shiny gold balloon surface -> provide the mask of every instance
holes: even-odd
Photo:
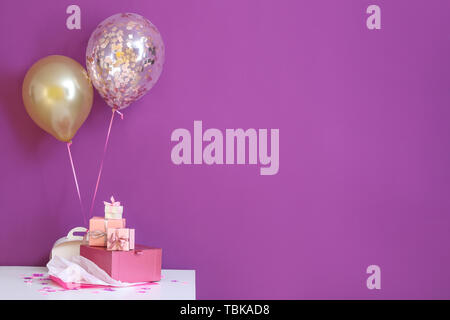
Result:
[[[93,88],[85,70],[79,63],[72,59],[64,56],[52,55],[44,58],[35,63],[28,71],[23,82],[22,93],[23,99],[27,112],[39,127],[51,134],[59,140],[69,142],[86,119],[91,109],[93,100]]]

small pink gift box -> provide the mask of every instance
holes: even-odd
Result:
[[[80,255],[92,261],[107,273],[115,280],[132,283],[137,282],[148,282],[159,281],[161,277],[162,249],[140,245],[136,245],[134,250],[126,251],[110,251],[103,247],[93,247],[86,245],[80,245]]]
[[[89,220],[89,246],[97,246],[106,247],[106,243],[107,229],[110,228],[125,228],[126,223],[125,219],[106,219],[102,217],[94,217]]]
[[[123,228],[107,228],[107,250],[114,251],[128,251],[134,249],[135,243],[135,229]]]

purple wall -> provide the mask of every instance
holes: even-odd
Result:
[[[145,97],[126,110],[124,121],[115,121],[95,211],[101,215],[104,201],[112,194],[124,203],[128,224],[136,227],[138,242],[164,248],[163,267],[197,269],[197,298],[450,298],[450,90],[449,1],[265,1],[261,0],[193,1],[35,1],[5,0],[0,3],[0,209],[3,227],[0,233],[0,265],[43,265],[54,241],[82,222],[65,145],[39,129],[26,114],[21,98],[21,84],[27,69],[38,59],[49,54],[65,54],[84,64],[84,52],[90,33],[102,19],[122,11],[136,12],[150,19],[160,30],[166,45],[166,64],[159,82]],[[193,120],[203,120],[203,128],[280,128],[280,169],[277,175],[261,176],[256,165],[175,166],[170,159],[172,131],[177,128],[193,128]],[[73,151],[86,208],[92,194],[111,109],[96,95],[91,114],[74,139]],[[82,30],[68,31],[65,26],[67,5],[75,3],[82,9]],[[365,25],[367,5],[379,4],[382,12],[382,30],[369,31]],[[373,263],[382,267],[382,290],[367,290],[365,268]]]

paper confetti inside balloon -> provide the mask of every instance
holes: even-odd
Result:
[[[157,81],[162,71],[164,60],[164,45],[160,33],[152,23],[140,15],[131,13],[122,13],[111,16],[99,24],[92,34],[89,40],[86,55],[86,62],[88,73],[94,86],[111,108],[121,109],[125,108],[148,92]]]

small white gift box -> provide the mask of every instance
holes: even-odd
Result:
[[[122,219],[123,210],[123,206],[121,206],[119,201],[115,201],[115,200],[113,196],[111,196],[111,203],[104,201],[105,209],[105,219]]]

